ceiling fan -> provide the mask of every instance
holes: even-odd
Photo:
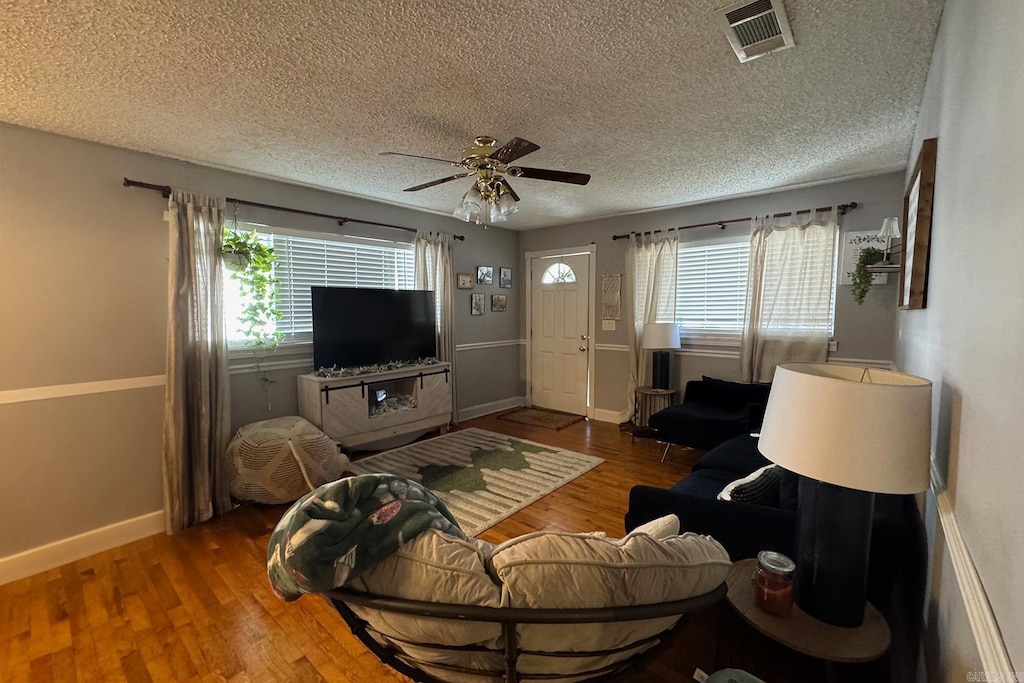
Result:
[[[539,149],[539,145],[515,136],[499,148],[494,138],[481,136],[474,139],[474,145],[463,150],[461,161],[455,161],[398,152],[381,152],[382,155],[402,156],[443,162],[466,170],[464,172],[407,188],[405,192],[414,192],[462,178],[474,176],[474,185],[463,197],[453,213],[455,217],[468,222],[474,219],[477,224],[506,221],[507,217],[518,210],[515,204],[520,200],[505,176],[552,181],[581,185],[586,185],[591,178],[588,174],[510,165],[516,160]]]

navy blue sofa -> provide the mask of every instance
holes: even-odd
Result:
[[[757,438],[743,435],[728,440],[704,454],[692,469],[692,473],[669,489],[637,485],[630,490],[628,511],[624,517],[627,532],[646,522],[668,514],[677,514],[681,524],[681,533],[688,531],[712,536],[724,546],[734,561],[755,557],[759,551],[769,549],[781,552],[793,558],[797,557],[797,514],[799,475],[784,470],[780,486],[778,507],[716,500],[725,485],[771,463],[757,451]],[[886,608],[905,550],[910,521],[917,512],[913,496],[876,494],[869,565],[868,598],[879,610]]]

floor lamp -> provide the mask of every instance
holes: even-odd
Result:
[[[669,350],[680,348],[679,328],[675,323],[649,323],[644,326],[643,333],[643,349],[653,350],[652,381],[652,388],[666,390],[671,388],[671,355]]]
[[[930,483],[931,383],[923,378],[887,370],[820,363],[786,363],[776,369],[760,435],[759,450],[769,460],[802,476],[799,484],[797,564],[794,590],[797,604],[808,614],[833,626],[856,627],[863,622],[866,594],[868,561],[875,493],[908,494],[923,492]]]

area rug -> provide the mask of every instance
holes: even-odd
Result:
[[[355,474],[374,473],[392,473],[420,482],[442,499],[466,535],[474,536],[600,464],[603,459],[475,428],[457,431],[354,461],[346,468]]]
[[[498,419],[511,421],[523,424],[559,430],[584,419],[583,416],[536,408],[522,408],[500,415]]]

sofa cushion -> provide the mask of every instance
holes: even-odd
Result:
[[[743,502],[751,504],[779,507],[781,467],[773,464],[769,464],[742,478],[729,483],[716,497],[720,500],[734,502]]]
[[[726,407],[739,408],[752,403],[766,403],[771,385],[767,383],[743,383],[702,376],[702,380],[705,386],[706,396],[715,403]]]
[[[780,467],[781,472],[780,479],[780,487],[779,491],[780,495],[779,506],[782,509],[796,512],[798,505],[799,482],[800,476],[795,473]]]
[[[502,584],[503,602],[512,607],[568,609],[652,604],[691,597],[713,590],[724,581],[731,564],[724,548],[713,538],[691,534],[657,539],[647,534],[632,534],[621,540],[610,540],[590,535],[539,531],[496,546],[490,562],[491,571]],[[569,648],[579,651],[628,648],[615,654],[557,660],[560,672],[568,674],[609,665],[626,658],[651,645],[629,646],[671,627],[679,617],[671,616],[642,622],[583,624],[571,626],[522,624],[517,627],[521,647],[527,650],[554,651]],[[525,674],[553,670],[552,660],[525,654],[519,658],[518,669]]]
[[[730,483],[736,479],[736,474],[724,471],[703,469],[699,471],[694,471],[671,487],[670,491],[712,499],[716,499],[719,493]],[[681,525],[685,525],[687,520],[680,518]]]
[[[694,464],[692,468],[694,472],[707,469],[729,472],[741,476],[747,475],[755,470],[772,463],[758,452],[757,446],[758,438],[747,435],[740,435],[732,438],[709,451]]]

